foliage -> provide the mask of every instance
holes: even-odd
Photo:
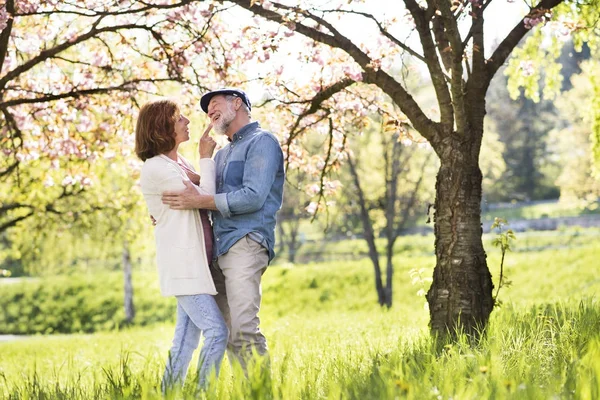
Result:
[[[0,320],[0,331],[4,334],[37,334],[91,332],[116,329],[124,325],[125,317],[123,306],[123,287],[121,273],[104,274],[77,275],[33,280],[14,284],[2,284],[2,289]],[[134,283],[137,316],[136,324],[145,325],[163,321],[172,321],[174,314],[172,301],[160,300],[160,295],[156,286],[154,276],[140,274]]]
[[[487,96],[489,125],[493,125],[498,135],[498,139],[503,145],[502,157],[506,166],[500,178],[493,187],[488,200],[492,201],[526,201],[557,198],[559,194],[555,182],[556,177],[560,171],[549,145],[548,132],[564,124],[552,102],[548,100],[541,101],[536,103],[522,95],[513,100],[509,98],[506,86],[506,77],[498,76],[492,83]],[[492,132],[487,131],[484,136]]]
[[[587,2],[571,1],[562,2],[551,13],[540,18],[550,20],[544,27],[528,37],[524,45],[514,53],[506,72],[509,77],[509,87],[513,98],[517,98],[522,88],[527,97],[539,102],[539,83],[543,73],[544,82],[543,97],[549,100],[553,99],[559,92],[561,84],[561,67],[559,63],[560,49],[561,45],[568,40],[572,40],[576,51],[581,52],[586,45],[594,56],[600,48],[600,28],[597,23],[600,17],[600,5],[597,0]],[[600,150],[597,117],[600,107],[597,100],[598,96],[596,92],[593,97],[591,112],[593,116],[591,139],[593,158],[598,165]],[[597,88],[597,78],[591,77],[591,86]]]
[[[594,80],[598,78],[597,68],[598,60],[591,60],[582,64],[582,73],[571,78],[572,89],[564,93],[556,101],[562,116],[569,124],[563,129],[556,129],[551,136],[562,167],[557,182],[561,189],[561,201],[570,202],[579,202],[583,208],[592,208],[600,196],[600,180],[594,176],[595,167],[594,153],[590,151],[594,146],[594,120],[597,107],[593,104],[596,100]]]
[[[499,292],[502,287],[507,287],[511,285],[504,273],[504,265],[505,255],[507,251],[511,251],[512,242],[516,240],[514,232],[510,229],[503,231],[504,226],[507,225],[507,220],[500,218],[495,218],[494,222],[491,226],[492,231],[496,230],[497,237],[492,242],[493,246],[500,248],[501,252],[500,271],[497,289],[494,298],[494,305],[498,306],[502,305],[499,299]]]
[[[11,279],[0,279],[0,333],[93,332],[118,329],[124,324],[122,273],[89,268],[89,272],[60,277],[29,278],[13,284]],[[332,254],[332,261],[311,263],[305,265],[284,263],[270,266],[263,278],[263,303],[261,315],[263,321],[275,323],[281,317],[308,321],[323,312],[335,315],[362,311],[365,321],[377,307],[377,294],[373,291],[372,270],[367,257],[367,246],[363,240],[354,239],[330,244],[326,250]],[[597,242],[598,229],[573,229],[555,232],[523,232],[512,248],[513,253],[503,267],[516,284],[503,295],[504,303],[525,304],[530,305],[538,302],[551,302],[557,299],[576,299],[580,296],[594,294],[598,286],[597,271],[600,246]],[[429,282],[434,255],[431,246],[433,236],[400,236],[395,247],[394,299],[400,306],[389,314],[382,314],[381,324],[396,325],[383,322],[391,314],[399,326],[426,325],[426,312],[423,308],[423,298],[416,290],[424,289]],[[159,293],[156,271],[133,269],[134,296],[137,312],[134,325],[141,326],[174,320],[174,300],[162,298]],[[484,237],[490,265],[501,265],[501,251],[492,245],[497,235],[489,234]],[[411,282],[416,270],[422,280],[416,283],[417,289]],[[343,258],[335,253],[357,251],[349,258]],[[537,266],[544,266],[552,274],[542,274]],[[382,239],[376,242],[382,252],[386,244]],[[493,269],[494,278],[499,276],[499,271]]]

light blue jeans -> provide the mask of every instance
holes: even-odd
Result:
[[[198,346],[201,332],[204,337],[204,341],[200,353],[197,370],[199,387],[206,388],[208,378],[214,369],[217,375],[227,346],[229,332],[222,315],[213,296],[206,294],[177,296],[177,319],[174,336],[162,383],[163,392],[173,385],[183,385],[193,353]]]

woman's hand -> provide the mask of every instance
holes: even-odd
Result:
[[[200,158],[211,158],[213,154],[215,148],[217,144],[215,140],[208,134],[211,130],[213,125],[210,123],[204,132],[199,142],[199,150]]]

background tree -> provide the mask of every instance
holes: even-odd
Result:
[[[348,156],[347,162],[352,181],[349,197],[358,204],[362,230],[361,235],[367,243],[369,251],[369,257],[374,267],[375,285],[378,297],[378,301],[381,306],[391,307],[393,300],[394,247],[396,239],[414,218],[420,208],[423,218],[430,193],[423,189],[433,180],[430,168],[433,152],[416,149],[417,143],[410,147],[411,142],[404,133],[401,138],[400,127],[396,127],[396,122],[383,117],[379,125],[363,138],[359,137],[353,151]],[[385,283],[383,278],[379,253],[376,242],[379,237],[385,238]],[[377,167],[365,174],[359,172],[360,164],[372,160]],[[371,214],[378,211],[382,215],[383,223],[375,224],[376,220]],[[366,190],[365,181],[370,187],[378,186],[377,190]],[[379,144],[374,150],[369,144]],[[367,154],[363,149],[370,149]]]
[[[592,146],[593,112],[595,96],[594,92],[595,87],[589,83],[598,78],[598,62],[594,60],[583,63],[583,70],[581,74],[573,75],[571,79],[571,89],[558,97],[556,103],[563,119],[569,122],[564,128],[554,130],[551,134],[552,145],[556,150],[562,168],[557,180],[557,184],[561,191],[561,201],[574,202],[578,203],[582,208],[597,207],[597,203],[600,198],[600,179],[594,175],[594,167],[593,154],[590,150]]]
[[[343,134],[338,127],[347,115],[337,112],[338,117],[332,125],[332,110],[346,109],[349,93],[361,99],[367,107],[375,103],[353,90],[353,86],[372,85],[388,95],[418,132],[429,141],[441,161],[436,184],[435,227],[436,266],[432,285],[427,295],[433,332],[440,335],[453,334],[458,330],[476,335],[486,324],[493,307],[492,283],[482,243],[480,210],[482,179],[479,160],[486,109],[485,96],[491,80],[524,36],[534,27],[553,18],[552,10],[562,4],[563,0],[542,0],[523,13],[521,19],[493,51],[487,51],[484,39],[485,11],[492,2],[481,0],[454,3],[434,0],[419,3],[413,0],[403,1],[416,30],[417,40],[403,40],[393,23],[407,24],[407,19],[385,20],[360,2],[306,7],[263,1],[230,1],[267,20],[277,23],[281,27],[273,27],[272,47],[278,48],[290,28],[310,40],[302,48],[310,48],[311,56],[300,50],[299,57],[327,67],[313,69],[319,76],[312,76],[313,86],[298,85],[288,79],[280,84],[281,91],[275,92],[283,104],[294,104],[297,118],[288,131],[288,143],[293,145],[293,139],[307,127],[322,121],[332,134]],[[400,52],[414,57],[426,66],[438,104],[437,110],[425,112],[402,84],[402,77],[392,75],[390,65],[399,60],[396,56]],[[338,24],[341,16],[353,18],[357,26],[369,25],[380,34],[381,46],[362,42]],[[580,12],[584,6],[569,1],[556,15]],[[556,73],[546,72],[545,91],[552,92],[556,85]],[[541,52],[544,59],[552,59],[553,52]],[[342,71],[337,71],[335,65],[343,65]],[[536,86],[530,85],[530,92],[536,92]],[[326,50],[332,55],[324,58]]]

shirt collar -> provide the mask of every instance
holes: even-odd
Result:
[[[232,140],[229,141],[231,142],[235,142],[243,139],[248,133],[260,128],[260,124],[256,121],[248,124],[243,127],[233,135]]]

